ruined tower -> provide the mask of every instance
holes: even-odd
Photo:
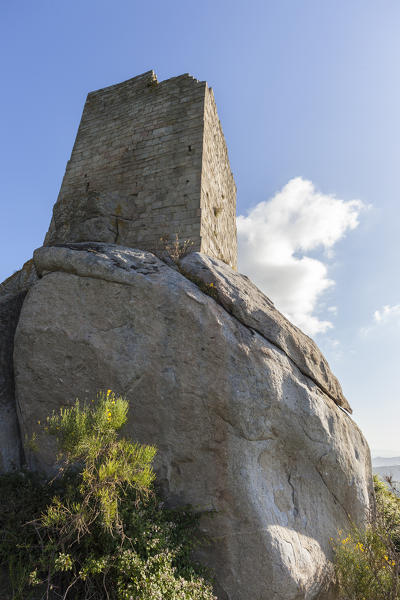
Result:
[[[54,210],[51,224],[45,239],[46,245],[69,242],[99,241],[150,250],[160,248],[160,238],[187,240],[192,242],[192,249],[220,259],[236,269],[237,261],[236,220],[236,189],[230,166],[224,137],[217,113],[212,89],[187,74],[159,82],[152,70],[132,79],[88,94],[76,139]]]

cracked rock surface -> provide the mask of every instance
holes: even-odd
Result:
[[[310,378],[337,404],[342,407],[351,414],[352,410],[343,394],[340,384],[337,379],[332,373],[326,360],[313,340],[295,326],[275,308],[273,303],[245,276],[237,272],[220,260],[196,252],[188,255],[181,262],[182,270],[189,276],[200,279],[207,285],[214,285],[217,291],[218,300],[226,310],[232,314],[247,326],[258,332],[269,341],[282,350],[292,360],[302,373]]]
[[[249,309],[239,295],[247,292],[244,279],[239,284],[230,271],[221,272],[200,255],[184,259],[183,268],[189,270],[189,261],[215,269],[213,282],[221,294],[217,303],[195,283],[148,252],[100,243],[90,243],[41,248],[33,255],[39,279],[25,298],[15,338],[15,383],[22,438],[33,435],[39,421],[63,405],[72,404],[76,397],[89,400],[100,389],[110,389],[127,397],[131,407],[124,435],[158,446],[156,470],[163,494],[173,506],[191,504],[198,509],[212,512],[201,519],[202,530],[211,537],[211,544],[199,550],[199,558],[214,570],[218,600],[312,600],[330,598],[331,558],[330,538],[349,528],[349,517],[358,524],[364,521],[371,497],[371,469],[368,445],[353,420],[331,399],[334,394],[324,363],[325,380],[311,365],[317,348],[300,365],[296,357],[304,351],[286,320],[277,319],[264,296],[264,308]],[[45,439],[36,458],[25,449],[30,464],[51,470],[55,460],[55,448]],[[273,330],[281,344],[271,341],[266,331]],[[247,294],[254,298],[254,286],[248,282]],[[314,369],[309,377],[306,368]]]

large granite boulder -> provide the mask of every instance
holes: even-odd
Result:
[[[217,594],[220,600],[309,600],[325,598],[331,577],[331,537],[349,527],[349,521],[364,523],[372,494],[369,447],[355,423],[338,404],[348,407],[335,378],[313,342],[287,322],[261,293],[221,262],[195,255],[182,262],[180,273],[148,252],[98,243],[40,248],[33,257],[40,278],[25,298],[15,338],[15,383],[22,438],[30,436],[51,411],[74,402],[75,398],[90,399],[100,389],[110,388],[128,398],[131,408],[125,434],[139,441],[158,445],[156,470],[163,494],[172,505],[191,504],[202,511],[213,511],[202,518],[202,527],[213,542],[200,551],[200,558],[215,571]],[[29,463],[51,471],[55,461],[55,451],[50,440],[44,440],[35,457],[25,448]],[[229,297],[238,299],[228,306]]]

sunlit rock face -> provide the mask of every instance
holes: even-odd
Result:
[[[179,272],[148,252],[98,242],[42,248],[35,253],[34,260],[40,279],[32,286],[24,302],[15,337],[14,360],[16,395],[22,439],[31,437],[41,420],[54,410],[74,402],[76,397],[88,400],[100,389],[111,389],[129,399],[131,413],[124,434],[138,441],[157,445],[156,471],[163,495],[172,506],[190,504],[205,512],[201,525],[211,542],[199,551],[199,558],[215,572],[216,592],[220,600],[310,600],[326,598],[331,578],[331,537],[349,527],[349,521],[364,523],[371,498],[371,470],[369,449],[358,427],[338,405],[349,406],[317,347],[297,329],[293,327],[253,285],[222,262],[196,254],[183,260]],[[43,440],[35,457],[26,446],[25,453],[30,466],[53,470],[56,452],[50,440]]]

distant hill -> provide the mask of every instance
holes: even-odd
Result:
[[[376,457],[372,459],[372,467],[373,473],[377,475],[384,480],[386,476],[391,476],[394,482],[400,483],[400,457]]]
[[[377,467],[373,466],[373,473],[376,474],[382,479],[389,475],[392,477],[393,481],[398,482],[400,483],[400,465],[389,465],[387,466],[379,466]]]
[[[372,459],[372,464],[375,469],[375,467],[394,466],[399,466],[400,464],[400,457],[375,457],[373,458]]]

